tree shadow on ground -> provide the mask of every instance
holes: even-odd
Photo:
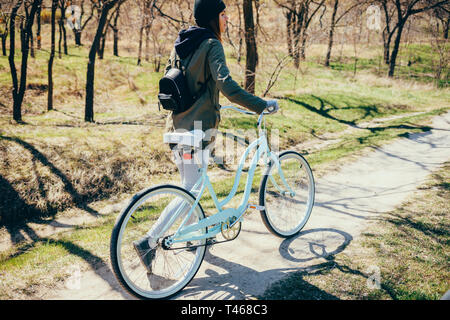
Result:
[[[76,227],[75,225],[59,223],[53,220],[56,214],[61,208],[48,204],[44,210],[32,204],[27,203],[15,189],[11,182],[0,175],[0,226],[4,227],[8,233],[12,243],[18,246],[17,251],[6,257],[5,260],[22,255],[41,243],[59,245],[63,247],[68,253],[81,258],[89,264],[93,270],[109,284],[113,289],[116,285],[116,282],[99,271],[102,268],[109,268],[108,264],[101,258],[91,252],[72,242],[63,240],[57,240],[39,236],[33,228],[29,226],[30,223],[42,225],[50,225],[61,228],[71,228]],[[33,163],[37,161],[50,170],[53,174],[57,176],[64,186],[64,190],[70,195],[76,207],[86,212],[95,217],[102,215],[85,203],[88,200],[86,196],[79,194],[68,177],[45,156],[32,145],[18,138],[0,136],[1,139],[19,144],[33,156]],[[46,198],[46,194],[39,176],[38,177],[39,191],[44,198]],[[26,241],[26,244],[18,245]],[[123,297],[128,297],[125,293]]]
[[[39,238],[26,223],[32,222],[39,224],[48,224],[52,223],[56,226],[65,227],[74,227],[69,225],[61,225],[51,221],[54,218],[58,211],[64,209],[59,206],[53,205],[46,201],[44,208],[38,208],[36,205],[27,203],[9,181],[0,175],[0,226],[4,226],[10,235],[12,243],[16,244],[24,240],[22,232],[28,235],[30,239],[34,239]],[[1,139],[19,144],[33,156],[33,165],[35,169],[35,161],[39,162],[53,173],[63,184],[64,190],[71,198],[71,204],[95,217],[100,216],[100,213],[93,209],[87,204],[88,196],[79,194],[69,178],[44,155],[29,143],[17,138],[0,136]],[[40,195],[43,199],[47,199],[47,194],[44,188],[44,183],[35,170],[36,178]]]
[[[118,285],[116,280],[112,274],[113,274],[109,264],[100,257],[78,245],[70,241],[62,240],[57,240],[45,237],[40,237],[34,233],[32,229],[26,226],[23,228],[30,234],[34,234],[33,238],[34,242],[20,247],[19,250],[4,259],[8,260],[21,255],[27,252],[40,243],[47,245],[61,246],[66,250],[68,254],[79,257],[86,262],[99,278],[102,278],[109,286],[113,290],[120,292],[123,298],[128,299],[131,297],[122,289],[118,290]]]
[[[312,95],[311,97],[315,99],[320,103],[320,107],[318,108],[307,103],[302,101],[297,100],[293,98],[287,97],[278,97],[281,99],[289,101],[304,107],[308,110],[328,119],[336,121],[340,123],[355,127],[357,127],[357,122],[366,118],[371,115],[379,113],[378,108],[374,105],[367,105],[353,106],[339,107],[329,101],[319,97]],[[338,118],[332,115],[330,111],[339,110],[347,110],[349,109],[360,110],[364,110],[364,115],[358,119],[352,120],[347,120]]]
[[[15,252],[3,258],[8,260],[28,252],[40,244],[53,245],[61,246],[70,254],[79,257],[89,264],[96,274],[108,283],[111,288],[117,287],[116,281],[111,277],[107,276],[102,272],[100,272],[100,268],[109,268],[109,265],[101,258],[89,251],[70,241],[53,239],[39,236],[33,228],[29,226],[30,223],[42,225],[50,225],[60,228],[73,228],[78,226],[74,225],[60,223],[44,218],[56,213],[56,210],[50,212],[43,212],[37,208],[26,203],[13,188],[7,180],[0,176],[0,214],[4,214],[13,208],[19,209],[26,212],[26,218],[19,221],[8,221],[2,224],[10,236],[12,244],[18,245]],[[129,296],[122,292],[122,295],[126,298]]]
[[[304,107],[308,110],[328,119],[333,120],[346,125],[356,128],[369,130],[371,133],[375,133],[386,130],[391,129],[419,129],[423,132],[430,131],[432,128],[428,126],[417,126],[409,123],[389,126],[374,126],[362,127],[358,126],[358,122],[359,122],[367,118],[367,117],[379,114],[379,108],[375,105],[364,105],[340,107],[334,104],[329,101],[319,97],[312,95],[313,98],[319,101],[321,107],[317,108],[307,103],[288,97],[278,97]],[[349,109],[360,110],[364,111],[363,115],[358,118],[350,121],[333,116],[330,112],[334,110],[347,110]],[[326,106],[331,106],[327,109]]]

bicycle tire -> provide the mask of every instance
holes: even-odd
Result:
[[[279,237],[286,238],[296,235],[303,229],[309,219],[314,205],[315,189],[313,173],[308,163],[304,157],[297,152],[293,151],[284,151],[279,156],[279,160],[281,164],[282,168],[287,159],[296,159],[301,165],[299,169],[300,175],[292,177],[290,173],[295,171],[295,163],[290,170],[283,169],[283,173],[287,181],[292,188],[295,184],[296,199],[282,194],[274,188],[270,188],[270,194],[268,197],[268,190],[271,179],[269,179],[275,164],[271,161],[261,181],[259,192],[259,205],[265,207],[260,212],[263,222],[270,232]],[[293,228],[283,228],[281,225],[282,220],[286,221],[290,219],[295,221]],[[307,181],[307,192],[300,187],[304,186],[304,181]],[[281,178],[278,183],[282,186]],[[294,204],[299,205],[293,209]],[[302,178],[307,180],[297,181]],[[281,217],[282,214],[287,217]],[[299,217],[297,220],[295,214]],[[306,201],[303,200],[306,196]]]
[[[173,185],[158,185],[143,191],[135,195],[125,209],[118,216],[112,231],[110,243],[110,255],[113,273],[121,286],[130,294],[140,299],[166,299],[173,296],[182,290],[195,276],[199,269],[204,257],[206,249],[206,240],[199,240],[201,245],[195,248],[195,257],[191,267],[186,275],[181,279],[170,287],[160,291],[144,290],[130,279],[130,275],[126,271],[122,255],[124,256],[122,245],[122,239],[124,239],[124,232],[134,212],[144,203],[146,199],[150,199],[154,195],[164,194],[164,192],[177,195],[183,198],[191,204],[195,203],[195,197],[188,191],[180,187]],[[204,219],[205,215],[203,209],[199,203],[193,214],[199,219]],[[158,259],[158,254],[164,253],[171,254],[181,250],[166,250],[159,246],[156,251],[154,260]],[[151,285],[150,275],[147,274],[150,289]],[[150,206],[150,211],[154,208]],[[202,232],[207,232],[205,228]]]

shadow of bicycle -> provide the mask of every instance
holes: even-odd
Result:
[[[294,273],[300,273],[305,294],[304,299],[315,299],[334,300],[338,298],[315,286],[302,279],[305,275],[317,274],[318,270],[330,269],[334,267],[334,256],[343,251],[353,239],[351,235],[342,231],[330,228],[320,228],[303,231],[294,237],[284,240],[278,248],[278,252],[285,261],[286,267],[274,268],[262,271],[265,267],[261,265],[257,266],[250,266],[244,262],[250,260],[243,256],[240,263],[232,262],[212,253],[209,249],[205,256],[205,262],[211,265],[204,270],[206,276],[194,278],[188,286],[174,298],[178,299],[222,300],[249,299],[262,296],[267,288],[275,282],[283,279]],[[254,255],[263,254],[267,256],[267,261],[270,261],[275,253],[262,253],[255,250]]]

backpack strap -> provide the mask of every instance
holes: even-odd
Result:
[[[203,82],[199,91],[198,91],[196,95],[193,96],[194,100],[195,100],[199,99],[197,98],[203,95],[206,90],[207,86],[207,85],[209,81],[212,77],[212,75],[211,75],[205,80],[204,84]]]
[[[187,69],[194,55],[195,51],[193,52],[189,58],[188,63],[187,61],[186,66],[183,66],[181,60],[175,50],[175,67],[181,70],[182,71],[184,76],[185,76],[186,69]],[[192,95],[194,100],[196,100],[202,95],[203,95],[206,90],[207,86],[207,84],[212,77],[211,73],[210,76],[206,79],[204,83],[201,83],[201,87],[199,91],[196,94]],[[205,70],[206,72],[206,67]]]

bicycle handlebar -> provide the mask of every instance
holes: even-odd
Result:
[[[231,109],[239,112],[244,114],[251,115],[256,115],[257,113],[255,112],[246,110],[232,106],[224,106],[219,110]],[[263,111],[259,116],[257,121],[258,129],[259,129],[262,122],[263,116],[270,113]]]
[[[220,110],[230,109],[246,114],[251,115],[255,115],[256,113],[254,112],[239,108],[232,106],[222,106]]]

